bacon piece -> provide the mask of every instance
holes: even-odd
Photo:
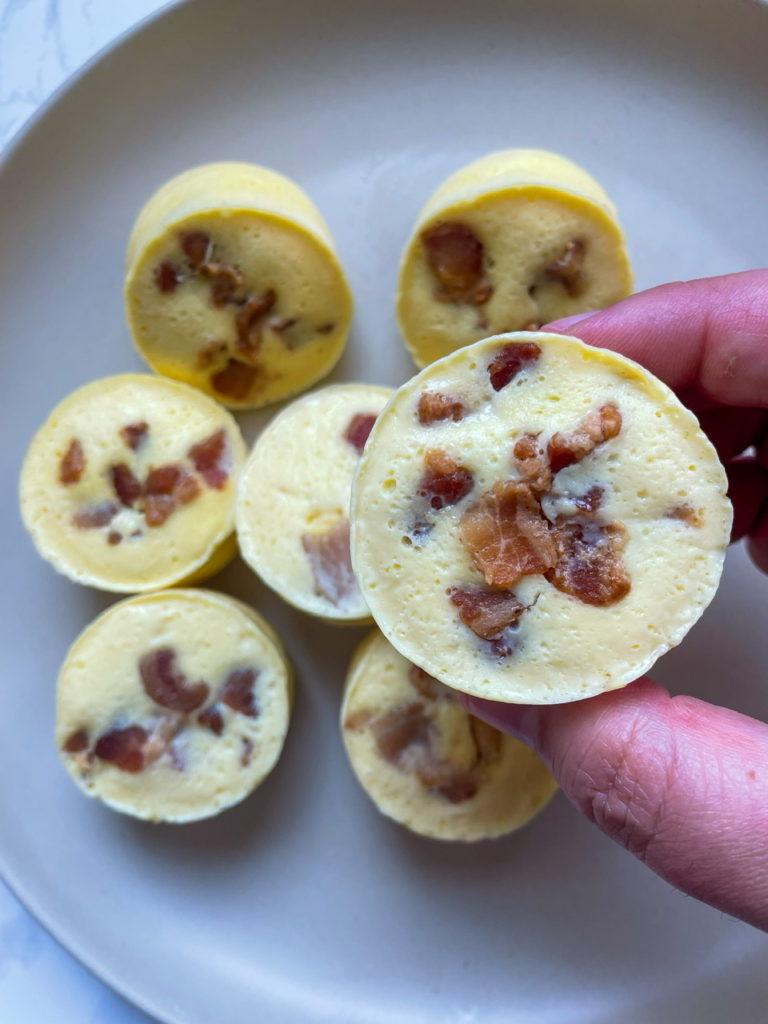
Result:
[[[622,559],[622,554],[627,542],[627,532],[622,523],[602,523],[585,519],[560,519],[555,524],[552,535],[557,549],[557,564],[546,573],[547,579],[559,590],[591,605],[606,606],[615,603],[625,597],[631,589],[631,583]]]
[[[277,295],[274,289],[269,289],[260,296],[249,296],[236,315],[235,322],[237,337],[235,347],[242,357],[248,360],[254,359],[260,351],[262,340],[263,321],[275,305]]]
[[[209,686],[202,680],[191,684],[176,665],[176,653],[173,648],[163,647],[148,652],[142,656],[139,662],[139,670],[145,692],[155,703],[170,710],[187,713],[195,710],[203,704],[209,693]]]
[[[206,259],[212,246],[210,234],[200,231],[191,231],[182,234],[180,240],[181,248],[189,260],[193,267],[198,268]]]
[[[114,765],[118,769],[131,773],[141,772],[145,766],[145,758],[144,751],[149,735],[143,727],[133,725],[122,729],[114,729],[102,735],[98,740],[94,749],[95,756]]]
[[[426,789],[439,795],[454,804],[463,802],[475,796],[478,790],[479,782],[472,771],[460,768],[447,761],[427,760],[416,767],[416,773],[421,783]]]
[[[221,428],[208,437],[192,446],[187,452],[195,467],[209,487],[220,490],[224,488],[229,477],[226,430]]]
[[[96,529],[108,525],[118,512],[118,507],[110,501],[105,501],[96,505],[86,506],[75,513],[72,520],[74,525],[79,529]]]
[[[220,692],[219,698],[222,702],[235,711],[245,716],[253,718],[258,716],[259,710],[256,703],[254,687],[258,672],[252,668],[241,668],[231,672]]]
[[[184,765],[173,743],[174,739],[182,729],[184,724],[183,719],[176,715],[166,715],[156,721],[143,750],[145,768],[159,759],[166,754],[170,756],[173,767],[177,770],[183,770]]]
[[[247,737],[241,737],[241,755],[240,760],[241,766],[246,767],[251,764],[254,747],[253,741]]]
[[[488,590],[477,588],[457,588],[452,589],[449,594],[451,602],[458,608],[461,621],[479,637],[485,640],[494,640],[507,628],[517,626],[522,615],[527,609],[511,592]]]
[[[83,448],[79,439],[75,438],[70,441],[66,451],[60,460],[58,478],[61,485],[68,486],[77,483],[81,478],[86,466],[86,461]]]
[[[344,721],[344,728],[351,731],[360,732],[369,725],[374,716],[370,710],[365,708],[360,708],[349,714]]]
[[[430,721],[421,702],[413,702],[394,708],[375,717],[370,724],[380,755],[390,763],[397,764],[408,749],[414,746],[425,746],[429,744],[431,728]]]
[[[469,410],[462,400],[439,392],[431,392],[427,391],[421,393],[418,403],[417,412],[419,423],[423,425],[428,425],[449,419],[455,422],[462,420]]]
[[[176,266],[172,263],[168,261],[163,261],[154,269],[154,279],[156,286],[161,293],[166,294],[174,292],[179,282],[178,272]]]
[[[590,489],[583,494],[575,497],[572,499],[575,506],[582,512],[586,514],[593,515],[600,509],[604,495],[604,488],[599,485],[593,485]]]
[[[119,433],[123,441],[128,448],[133,451],[137,451],[145,442],[149,431],[149,424],[145,421],[141,421],[132,424],[128,424],[120,429]]]
[[[233,265],[211,260],[207,260],[200,264],[199,270],[211,283],[211,297],[214,307],[222,308],[232,301],[237,290],[243,284],[243,277],[239,270]]]
[[[495,391],[499,391],[510,383],[522,370],[527,368],[538,360],[541,354],[540,346],[532,342],[511,342],[501,347],[488,365],[488,372],[491,384]]]
[[[338,607],[360,591],[352,568],[350,549],[350,525],[347,517],[340,517],[326,532],[305,532],[301,538],[303,548],[307,555],[314,576],[316,592]]]
[[[466,225],[459,222],[444,222],[422,232],[421,239],[426,251],[427,264],[439,282],[435,295],[437,301],[466,303],[478,306],[488,301],[493,291],[491,284],[484,276],[484,247],[477,235]]]
[[[569,296],[574,297],[578,296],[582,290],[582,271],[586,250],[586,245],[582,239],[576,238],[568,242],[561,256],[546,267],[543,273],[546,277],[560,282]]]
[[[483,573],[486,582],[492,586],[509,587],[518,582],[523,576],[543,573],[554,566],[557,558],[555,545],[550,534],[550,525],[542,513],[539,502],[526,484],[505,480],[496,484],[465,512],[460,523],[460,537],[468,551],[476,568]]]
[[[497,760],[501,754],[503,743],[503,734],[497,729],[486,722],[472,715],[468,715],[468,724],[477,752],[477,765],[491,763]]]
[[[114,492],[122,504],[127,507],[132,507],[134,503],[143,493],[142,485],[128,465],[124,463],[111,465],[110,470],[111,481]]]
[[[408,675],[410,682],[419,693],[428,700],[435,700],[442,699],[455,702],[456,692],[415,664],[411,664]]]
[[[418,486],[417,495],[426,500],[432,509],[437,510],[456,504],[472,490],[474,479],[472,472],[459,464],[457,460],[441,449],[427,449],[424,459],[425,468]]]
[[[107,543],[111,546],[116,546],[121,543],[123,539],[123,535],[117,531],[113,530],[108,533],[107,538]]]
[[[224,727],[224,723],[222,715],[215,707],[211,707],[200,712],[197,716],[197,723],[208,729],[217,736],[221,735]]]
[[[316,328],[317,333],[324,335],[330,334],[335,330],[336,326],[336,322],[328,322],[321,325]]]
[[[551,486],[552,476],[548,462],[538,443],[538,435],[526,433],[519,438],[514,445],[513,452],[516,467],[521,481],[529,486],[532,492],[538,496],[547,492]]]
[[[344,438],[355,450],[358,454],[362,454],[363,449],[377,418],[377,414],[371,413],[357,413],[351,419],[344,433]]]
[[[87,729],[82,728],[77,730],[68,736],[63,745],[63,749],[66,753],[73,754],[81,753],[87,749],[89,744],[89,735]]]
[[[229,358],[225,367],[210,376],[211,386],[220,394],[234,401],[242,401],[248,398],[259,375],[258,367],[248,365],[237,359]]]
[[[677,519],[683,521],[686,525],[697,528],[702,526],[703,521],[699,514],[690,504],[683,502],[670,507],[665,513],[665,518]]]
[[[169,463],[151,469],[147,476],[144,486],[144,494],[153,496],[166,495],[171,495],[182,504],[186,504],[193,500],[200,493],[200,485],[196,478],[183,465],[176,463]]]
[[[176,508],[176,500],[172,495],[156,494],[150,494],[146,496],[144,506],[144,517],[146,523],[149,527],[156,528],[163,525],[173,513]]]
[[[549,442],[547,451],[551,469],[553,473],[582,460],[599,445],[618,436],[622,427],[622,415],[614,404],[608,403],[597,409],[591,411],[571,434],[555,433]]]

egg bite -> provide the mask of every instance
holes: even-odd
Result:
[[[21,515],[40,555],[73,581],[116,592],[137,592],[203,579],[221,568],[237,553],[234,532],[235,484],[247,450],[234,418],[223,407],[192,387],[152,375],[124,374],[91,382],[62,400],[33,438],[22,467],[20,483]]]
[[[455,692],[400,655],[376,629],[358,647],[348,673],[341,714],[341,728],[345,748],[358,781],[381,812],[422,835],[449,840],[476,840],[498,836],[521,828],[546,805],[558,787],[545,765],[527,746],[462,710]]]
[[[517,333],[487,339],[459,350],[426,368],[398,390],[373,428],[354,483],[351,511],[353,567],[372,616],[401,655],[456,689],[498,701],[545,704],[576,700],[623,686],[646,672],[660,655],[681,641],[715,595],[733,520],[725,472],[695,417],[662,382],[631,360],[565,336],[543,333]]]
[[[160,187],[141,210],[129,239],[125,291],[127,321],[140,355],[159,373],[189,383],[232,408],[254,408],[284,399],[309,387],[330,371],[345,347],[352,315],[352,297],[326,221],[304,191],[288,178],[269,169],[245,163],[212,163],[184,172]]]
[[[70,649],[59,673],[57,692],[56,744],[69,775],[82,791],[117,810],[147,820],[183,823],[209,817],[247,797],[266,777],[279,759],[288,727],[292,689],[291,669],[273,629],[251,608],[224,595],[208,591],[178,589],[133,597],[112,606],[82,632]]]
[[[372,425],[393,392],[389,388],[364,384],[341,384],[323,388],[294,401],[269,424],[256,442],[241,476],[236,507],[237,536],[244,561],[281,597],[304,612],[338,623],[353,623],[369,619],[367,608],[352,571],[349,547],[349,505],[353,475]]]
[[[557,318],[604,307],[628,295],[632,289],[632,271],[616,209],[600,184],[578,165],[554,153],[529,149],[512,149],[488,155],[460,169],[439,186],[420,213],[401,260],[397,297],[397,317],[404,342],[419,368],[452,351],[487,336],[517,330],[534,330]]]

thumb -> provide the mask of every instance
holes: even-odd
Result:
[[[688,697],[672,697],[660,686],[645,678],[621,690],[569,704],[536,707],[500,704],[464,695],[463,700],[468,711],[529,743],[549,765],[570,801],[603,831],[678,889],[768,931],[768,726],[737,713]]]

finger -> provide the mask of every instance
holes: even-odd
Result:
[[[624,689],[570,704],[539,707],[504,705],[467,697],[467,710],[528,741],[550,766],[569,800],[603,831],[678,889],[768,931],[768,726],[731,711],[688,697],[673,697],[651,680],[642,680]]]
[[[768,505],[764,505],[761,516],[758,523],[753,529],[747,541],[747,548],[750,555],[757,566],[768,574]]]
[[[566,329],[589,344],[613,349],[640,362],[678,392],[693,387],[700,394],[724,404],[759,407],[768,407],[768,270],[760,270],[665,285],[631,296],[615,305],[575,322],[555,321],[547,328]]]
[[[764,409],[745,408],[741,409],[721,406],[715,409],[700,412],[698,416],[701,427],[711,440],[721,459],[725,461],[736,457],[753,445],[760,443],[768,427],[768,412]]]
[[[729,482],[728,493],[734,508],[734,517],[730,541],[735,542],[756,530],[764,507],[768,501],[768,471],[756,459],[747,458],[731,461],[726,467]]]

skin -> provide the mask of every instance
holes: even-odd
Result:
[[[541,707],[497,704],[462,694],[466,709],[530,744],[547,762],[569,800],[599,828],[676,888],[768,932],[768,725],[688,696],[672,696],[662,687],[646,677],[621,690],[569,704]],[[768,573],[768,270],[750,272],[666,285],[632,296],[605,310],[551,323],[550,329],[572,334],[593,345],[614,349],[642,363],[674,389],[697,415],[727,468],[735,514],[733,540],[744,537],[754,564]],[[756,447],[756,457],[740,456],[750,446]]]

